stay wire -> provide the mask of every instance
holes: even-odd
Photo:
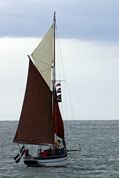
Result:
[[[61,49],[59,39],[58,32],[56,29],[57,40],[59,48],[60,55],[61,57],[61,63],[63,70],[65,80],[66,78],[66,70],[63,63],[63,58]],[[72,103],[72,101],[70,93],[69,84],[68,86],[68,82],[66,79],[67,83],[66,81],[68,94],[69,96],[69,100],[72,112],[73,120],[75,120],[75,115]]]

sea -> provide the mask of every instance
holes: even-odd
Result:
[[[19,146],[12,143],[17,126],[18,122],[16,121],[0,121],[0,178],[119,178],[119,121],[112,120],[110,121],[81,121],[78,120],[74,121],[64,121],[65,127],[65,132],[67,147],[69,151],[68,154],[68,162],[66,166],[57,168],[55,167],[50,168],[44,167],[40,167],[34,168],[25,166],[22,160],[17,165],[13,158],[19,151]],[[72,151],[77,150],[79,151]]]

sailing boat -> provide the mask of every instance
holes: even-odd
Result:
[[[64,127],[62,118],[59,106],[59,102],[61,102],[61,92],[60,83],[57,83],[56,79],[55,62],[55,37],[56,21],[55,12],[53,22],[53,23],[48,31],[42,40],[29,57],[28,55],[29,61],[29,66],[27,82],[25,95],[20,118],[18,126],[13,142],[24,146],[21,148],[19,156],[14,157],[18,163],[22,155],[25,155],[23,159],[25,164],[28,166],[62,166],[66,165],[67,161],[67,153],[64,134]],[[25,148],[28,144],[33,145],[38,145],[40,149],[38,153],[34,156],[29,154],[28,149]],[[43,147],[49,147],[46,149]]]

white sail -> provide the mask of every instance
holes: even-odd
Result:
[[[35,64],[35,65],[42,76],[46,82],[49,87],[51,87],[51,69],[54,58],[54,26],[52,25],[48,31],[43,39],[36,48],[31,55]]]

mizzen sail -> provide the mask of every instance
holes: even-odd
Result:
[[[60,111],[59,106],[57,99],[57,94],[55,93],[54,103],[53,108],[53,112],[54,126],[54,131],[57,136],[63,139],[64,139],[64,126],[62,118]]]
[[[27,83],[25,96],[20,119],[19,123],[14,140],[15,143],[29,144],[33,144],[50,143],[54,141],[54,132],[52,114],[52,93],[41,75],[37,69],[34,65],[32,61],[29,62],[29,67]]]

